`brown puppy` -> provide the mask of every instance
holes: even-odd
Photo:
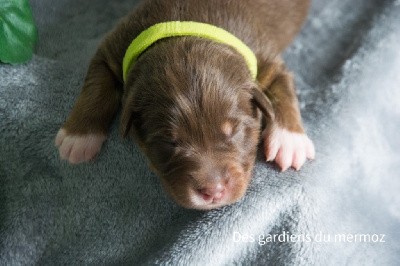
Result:
[[[267,161],[275,160],[284,171],[291,166],[299,170],[307,158],[314,158],[314,146],[304,132],[292,78],[286,69],[279,55],[299,30],[306,16],[310,0],[225,0],[146,0],[105,38],[91,62],[82,91],[69,117],[55,139],[62,158],[74,163],[90,160],[97,154],[106,138],[109,127],[122,102],[121,132],[124,136],[133,135],[148,158],[153,170],[159,175],[166,190],[175,201],[184,207],[200,209],[210,209],[233,203],[243,196],[250,180],[261,130],[261,112],[264,116],[266,127],[263,134]],[[193,21],[211,24],[227,30],[248,45],[255,54],[258,61],[258,72],[257,81],[253,80],[242,55],[230,46],[205,39],[191,36],[167,38],[159,41],[146,50],[130,70],[125,85],[122,78],[122,60],[129,45],[136,36],[154,24],[167,21]]]

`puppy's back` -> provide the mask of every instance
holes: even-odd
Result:
[[[257,57],[264,57],[278,54],[289,44],[300,29],[306,16],[310,0],[229,0],[204,0],[200,1],[196,0],[146,0],[135,12],[135,19],[140,21],[140,31],[158,22],[171,21],[195,21],[207,23],[223,28],[235,35],[247,44],[256,53]]]

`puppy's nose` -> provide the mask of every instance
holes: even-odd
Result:
[[[200,193],[204,200],[209,201],[211,200],[215,202],[219,201],[224,197],[225,191],[225,187],[223,184],[219,183],[216,184],[207,186],[207,187],[200,189],[199,188],[199,193]]]

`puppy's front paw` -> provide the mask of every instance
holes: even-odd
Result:
[[[63,160],[68,160],[71,164],[76,164],[91,160],[100,150],[103,143],[106,139],[106,136],[101,134],[74,135],[68,134],[65,129],[60,129],[56,137],[55,141],[55,145],[58,147],[60,156]]]
[[[314,143],[310,140],[306,134],[296,133],[277,127],[264,133],[264,146],[266,158],[267,161],[274,161],[278,164],[282,171],[287,170],[290,166],[298,170],[300,169],[307,159],[314,159],[315,155]]]

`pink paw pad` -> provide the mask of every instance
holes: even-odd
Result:
[[[95,157],[95,156],[100,150],[103,143],[106,139],[106,136],[101,134],[74,135],[69,135],[64,129],[60,129],[57,134],[55,141],[55,144],[58,148],[61,159],[66,160],[73,164],[76,164],[88,161]]]
[[[299,170],[303,165],[307,159],[315,159],[315,150],[313,142],[310,140],[306,134],[291,132],[287,130],[280,128],[274,128],[269,134],[265,134],[264,139],[264,147],[267,161],[275,161],[281,169],[283,171],[287,170],[289,167],[293,167],[294,169]]]

